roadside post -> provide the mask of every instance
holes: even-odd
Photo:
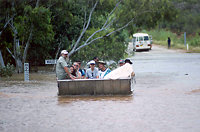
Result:
[[[184,44],[186,47],[186,32],[184,32]]]
[[[29,63],[24,63],[24,81],[29,81]]]
[[[189,49],[189,45],[187,43],[187,52]]]

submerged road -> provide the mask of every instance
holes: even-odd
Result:
[[[192,53],[186,53],[179,51],[169,50],[155,45],[151,51],[137,52],[130,58],[133,62],[133,66],[136,74],[136,82],[134,94],[130,96],[118,96],[104,97],[100,96],[82,97],[57,97],[57,86],[56,81],[31,81],[27,83],[16,81],[10,81],[6,82],[0,81],[0,132],[56,132],[54,131],[63,132],[134,132],[199,132],[200,128],[200,54]],[[47,76],[54,76],[54,73]]]

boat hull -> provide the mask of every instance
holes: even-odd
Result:
[[[127,95],[132,93],[131,90],[133,86],[132,85],[132,79],[130,78],[126,79],[118,79],[114,80],[108,79],[85,79],[67,80],[58,80],[58,95]]]

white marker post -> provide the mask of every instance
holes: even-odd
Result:
[[[189,49],[189,45],[187,43],[187,52]]]
[[[24,63],[24,81],[29,81],[29,63]]]

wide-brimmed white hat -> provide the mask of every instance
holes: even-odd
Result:
[[[95,64],[95,62],[96,61],[92,60],[88,63],[91,64]]]
[[[61,54],[68,54],[67,50],[63,50],[62,49]]]

